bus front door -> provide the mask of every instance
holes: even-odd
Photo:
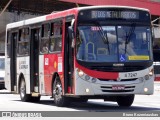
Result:
[[[38,93],[39,91],[39,36],[40,28],[33,28],[35,29],[31,29],[31,36],[30,51],[30,81],[31,79],[30,84],[31,92],[35,92]]]
[[[11,35],[11,60],[10,64],[11,62],[10,67],[10,71],[11,77],[10,75],[11,79],[10,77],[11,81],[11,91],[17,91],[16,87],[17,81],[16,83],[17,75],[17,70],[16,72],[17,67],[17,63],[16,59],[17,53],[17,46],[16,48],[17,44],[18,36],[18,32],[13,32]]]
[[[73,82],[73,75],[74,67],[73,63],[74,59],[73,53],[74,55],[74,49],[71,47],[72,41],[69,36],[69,32],[68,27],[71,26],[71,22],[69,21],[70,22],[66,22],[65,25],[65,42],[64,46],[65,44],[64,49],[65,49],[64,54],[64,77],[65,81],[64,79],[65,87],[65,93],[73,94],[74,93]]]

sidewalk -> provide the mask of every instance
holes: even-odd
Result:
[[[11,92],[7,91],[9,90],[3,89],[1,91],[0,89],[0,94],[11,94]]]

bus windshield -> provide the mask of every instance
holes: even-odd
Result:
[[[106,25],[97,25],[93,24],[95,25],[79,25],[78,28],[77,38],[76,45],[76,56],[78,60],[88,62],[131,62],[136,61],[134,62],[151,60],[152,59],[151,54],[151,30],[149,26],[132,25],[110,25],[112,26]]]

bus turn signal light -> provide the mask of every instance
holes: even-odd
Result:
[[[81,78],[84,74],[84,72],[82,70],[78,69],[77,72],[78,70],[78,74]]]
[[[149,72],[150,77],[151,75],[152,77],[154,73],[154,69],[150,69],[152,70]]]

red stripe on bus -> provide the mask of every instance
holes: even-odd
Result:
[[[119,74],[118,72],[104,72],[93,70],[88,69],[82,66],[77,63],[76,62],[76,67],[83,71],[84,73],[92,77],[102,79],[107,79],[105,80],[109,79],[116,80],[118,78]]]
[[[50,14],[46,16],[46,20],[49,20],[61,17],[72,15],[77,13],[77,9],[71,9],[69,10],[63,11],[51,14]]]

